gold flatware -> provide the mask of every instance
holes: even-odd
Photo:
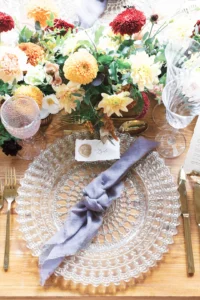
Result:
[[[4,259],[4,270],[7,271],[9,266],[9,262],[10,242],[10,216],[11,206],[13,202],[15,199],[17,193],[16,182],[16,173],[14,168],[11,168],[6,171],[5,179],[4,194],[4,198],[7,202],[8,204],[7,213],[6,232],[5,246]]]
[[[147,130],[148,126],[147,122],[146,122],[142,120],[129,120],[131,121],[127,121],[122,124],[119,128],[119,132],[126,133],[126,132],[131,134],[134,135],[141,133]]]
[[[0,211],[3,207],[4,202],[3,193],[3,186],[1,180],[0,183]]]
[[[189,275],[193,275],[195,271],[194,266],[194,262],[192,245],[191,236],[190,221],[190,217],[188,207],[188,203],[186,187],[186,175],[184,170],[183,167],[182,167],[180,171],[179,178],[179,188],[181,207],[181,212],[183,219],[184,227],[185,243],[186,247],[187,263],[187,272]]]
[[[195,216],[196,222],[198,226],[199,237],[200,239],[200,181],[198,178],[196,181],[195,179],[194,188],[194,196],[195,212]]]

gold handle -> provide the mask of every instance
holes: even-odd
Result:
[[[7,214],[6,231],[5,247],[4,260],[4,270],[7,271],[9,266],[9,256],[10,240],[10,209],[8,209]]]
[[[194,266],[194,262],[193,253],[191,237],[190,227],[190,223],[189,214],[184,214],[183,217],[184,224],[185,242],[186,246],[187,262],[187,270],[188,274],[193,275],[195,271]]]

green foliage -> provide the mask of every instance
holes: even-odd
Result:
[[[53,27],[54,25],[54,18],[55,20],[54,15],[52,12],[50,15],[49,21],[48,19],[46,22],[49,27]]]
[[[15,138],[8,133],[5,128],[1,122],[1,119],[0,121],[0,147],[2,147],[5,141],[7,141],[11,139],[11,138],[16,140],[16,138]]]
[[[31,37],[32,37],[34,33],[28,28],[25,26],[21,31],[19,34],[19,38],[18,42],[21,43],[26,43],[31,41]]]
[[[117,81],[118,80],[117,71],[117,64],[114,60],[110,65],[109,67],[109,71],[110,77],[112,80]]]
[[[5,96],[6,94],[11,95],[12,91],[12,86],[11,86],[7,83],[3,82],[0,78],[0,94],[1,96]]]
[[[139,91],[137,86],[136,85],[132,87],[130,93],[132,98],[136,101],[136,105],[134,107],[134,113],[137,114],[141,113],[143,109],[144,103],[142,95],[140,91]]]
[[[97,59],[97,61],[101,64],[109,65],[113,60],[113,57],[108,55],[100,55]]]
[[[99,42],[99,40],[101,37],[105,28],[104,26],[100,26],[98,29],[97,31],[96,29],[94,40],[95,44],[98,44]]]

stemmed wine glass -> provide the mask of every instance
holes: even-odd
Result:
[[[39,130],[41,121],[40,116],[40,110],[35,100],[29,97],[21,95],[17,95],[19,96],[14,96],[4,102],[1,108],[1,119],[2,123],[8,132],[13,136],[21,140],[19,143],[22,147],[22,149],[19,153],[19,157],[27,160],[31,160],[41,152],[45,148],[45,144],[43,140],[39,139],[36,134]]]
[[[196,116],[200,114],[200,83],[195,73],[189,74],[182,74],[178,76],[173,80],[168,83],[163,90],[162,96],[162,100],[164,105],[166,109],[166,119],[170,126],[163,126],[161,132],[156,136],[156,140],[160,143],[158,150],[161,155],[167,158],[171,158],[176,157],[183,153],[185,149],[186,144],[184,135],[177,130],[187,127],[194,118]]]
[[[167,65],[167,71],[166,84],[175,79],[175,77],[184,74],[189,78],[189,74],[194,70],[200,66],[200,43],[190,38],[185,38],[185,39],[169,41],[165,49],[165,54]],[[166,125],[166,119],[164,118],[164,114],[160,114],[160,112],[165,110],[162,103],[155,106],[152,115],[153,119],[157,126],[162,127],[160,126]]]

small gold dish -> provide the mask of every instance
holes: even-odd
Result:
[[[143,132],[147,130],[148,126],[147,122],[140,120],[130,120],[132,121],[127,121],[122,124],[119,128],[119,131],[122,133],[130,133],[132,135],[136,135]]]

